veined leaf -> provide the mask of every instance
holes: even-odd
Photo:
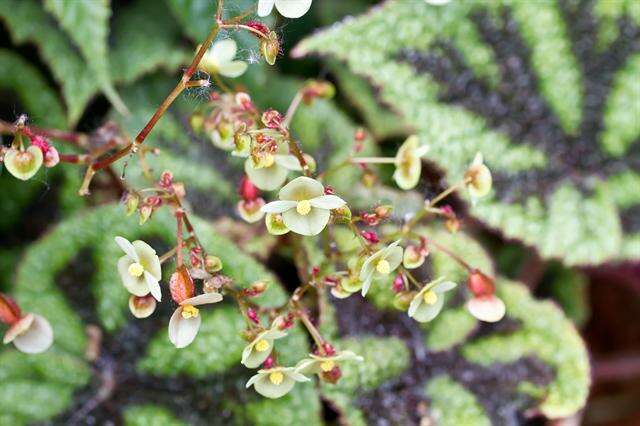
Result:
[[[556,2],[543,2],[532,7],[530,2],[453,2],[440,8],[423,3],[392,0],[356,19],[350,19],[303,41],[295,50],[298,55],[314,53],[330,56],[346,62],[351,70],[366,77],[381,90],[381,100],[391,105],[431,148],[429,157],[446,170],[449,183],[458,182],[476,152],[480,151],[494,174],[494,192],[471,207],[471,212],[488,224],[539,249],[543,256],[562,258],[566,264],[586,264],[640,257],[637,225],[625,219],[627,206],[622,207],[612,195],[610,182],[618,176],[628,173],[638,176],[638,156],[615,157],[601,148],[593,128],[600,125],[599,105],[606,102],[606,94],[598,90],[633,51],[631,42],[612,57],[598,56],[593,34],[581,34],[573,21],[565,21]],[[501,76],[500,83],[494,87],[472,73],[480,69],[470,58],[475,52],[482,57],[485,44],[492,48]],[[456,35],[464,25],[473,25],[484,42],[481,47],[456,48]],[[612,139],[607,145],[620,144],[620,138],[629,141],[635,125],[625,122],[625,128],[609,134]],[[571,43],[578,43],[591,52],[575,58]],[[614,90],[612,103],[626,103]],[[581,9],[579,19],[588,20],[588,10]],[[577,71],[584,66],[591,71],[585,77]],[[596,105],[581,101],[588,96],[597,100]],[[625,86],[624,74],[615,81]],[[616,191],[633,192],[631,186]],[[636,141],[627,142],[632,149]]]
[[[94,74],[104,94],[121,113],[126,114],[127,109],[115,90],[109,74],[109,61],[107,40],[109,32],[109,18],[111,13],[109,0],[76,0],[72,1],[60,0],[45,0],[45,8],[56,18],[60,25],[74,42]]]

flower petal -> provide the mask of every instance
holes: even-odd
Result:
[[[305,176],[301,176],[294,179],[282,188],[279,193],[279,198],[282,200],[292,200],[296,201],[305,200],[309,200],[320,196],[324,194],[324,186],[316,180]]]
[[[368,292],[372,282],[375,270],[372,267],[369,273],[362,281],[363,282],[361,292],[362,296],[365,297]]]
[[[27,314],[24,316],[9,328],[6,332],[3,338],[3,343],[6,344],[13,342],[18,336],[26,332],[32,325],[35,320],[35,314]]]
[[[436,301],[436,302],[430,305],[425,303],[420,303],[418,307],[414,310],[412,315],[410,315],[413,319],[419,322],[427,322],[433,320],[439,313],[442,309],[444,304],[444,297],[439,296]]]
[[[289,18],[298,18],[302,16],[310,9],[313,0],[275,0],[275,5],[279,13],[283,16]]]
[[[310,202],[311,206],[318,208],[325,209],[329,210],[339,208],[347,204],[342,198],[335,195],[324,195],[311,199]]]
[[[214,43],[211,49],[212,54],[214,59],[217,63],[219,67],[224,64],[233,60],[236,54],[237,46],[235,40],[229,38],[227,39],[221,40]]]
[[[389,264],[390,272],[394,270],[399,266],[402,261],[403,257],[403,248],[398,246],[394,246],[389,248],[386,252],[384,258]]]
[[[296,171],[301,171],[302,169],[298,158],[293,155],[287,154],[283,155],[279,154],[274,156],[275,162],[281,166],[289,170]]]
[[[273,349],[273,340],[265,339],[269,345],[267,349],[263,351],[257,351],[254,347],[256,342],[260,339],[255,339],[252,343],[245,347],[242,354],[242,358],[241,363],[248,368],[257,368],[268,358],[271,353]]]
[[[159,258],[156,253],[156,252],[150,245],[145,242],[140,240],[137,240],[132,243],[139,257],[139,261],[142,265],[146,271],[148,271],[158,282],[161,278],[161,266]]]
[[[156,300],[160,302],[162,298],[161,287],[160,289],[159,281],[147,271],[144,271],[144,278],[149,291]]]
[[[126,239],[120,236],[116,236],[115,241],[120,248],[125,252],[125,254],[138,263],[139,257],[137,253],[133,244]]]
[[[432,287],[433,292],[441,293],[449,291],[455,288],[458,285],[454,282],[450,281],[443,281],[445,282],[440,282],[436,284]]]
[[[470,313],[476,318],[482,321],[489,322],[496,322],[501,320],[504,316],[506,312],[506,308],[504,302],[499,298],[493,295],[492,296],[478,297],[472,298],[467,302],[466,306]]]
[[[298,362],[295,368],[295,372],[302,374],[309,374],[307,375],[317,374],[321,372],[320,361],[311,358],[307,358]]]
[[[246,159],[244,168],[246,173],[253,184],[260,189],[267,191],[274,190],[282,186],[282,185],[286,180],[289,171],[285,168],[276,163],[268,167],[254,168],[251,163],[251,159]]]
[[[186,319],[182,316],[182,307],[178,307],[174,312],[170,320],[168,331],[170,341],[179,349],[187,346],[193,342],[198,332],[202,321],[201,316],[194,317]]]
[[[310,212],[306,215],[300,215],[295,209],[291,209],[284,212],[282,214],[284,224],[292,231],[302,235],[311,236],[319,234],[324,229],[328,223],[330,218],[330,211],[328,210],[312,207]]]
[[[128,269],[131,264],[136,261],[125,255],[118,260],[117,267],[123,286],[133,295],[141,297],[149,294],[149,288],[145,280],[144,276],[136,277],[129,274]]]
[[[287,374],[284,374],[282,382],[276,385],[272,383],[269,377],[270,373],[262,374],[254,383],[254,389],[260,394],[268,398],[274,399],[279,398],[291,391],[295,384],[295,380]]]
[[[53,331],[49,322],[43,317],[36,314],[32,314],[34,318],[33,322],[27,331],[17,336],[13,342],[17,349],[24,353],[33,354],[41,353],[47,350],[53,343]]]
[[[206,304],[211,304],[219,302],[223,300],[223,296],[220,293],[214,292],[210,293],[204,293],[194,297],[183,300],[179,305],[189,305],[196,306]]]
[[[274,6],[275,2],[275,0],[259,0],[258,4],[258,8],[257,12],[260,17],[264,17],[269,15],[271,12]]]
[[[274,201],[264,205],[260,210],[265,213],[283,213],[296,207],[297,202],[293,201]]]
[[[246,70],[248,66],[246,62],[238,60],[223,63],[218,66],[218,73],[223,76],[230,78],[235,78],[241,76]]]

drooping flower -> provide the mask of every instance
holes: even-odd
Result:
[[[362,280],[362,295],[365,296],[369,290],[372,280],[386,277],[398,267],[402,261],[403,255],[403,249],[399,246],[400,240],[398,240],[368,257],[363,264],[359,276],[361,282]]]
[[[428,250],[426,248],[413,245],[410,245],[405,248],[404,252],[403,261],[403,266],[408,269],[415,269],[421,266],[424,262],[428,254]]]
[[[337,352],[330,355],[324,356],[313,354],[309,354],[309,357],[300,361],[296,366],[296,371],[305,375],[326,373],[330,372],[342,362],[347,361],[352,361],[361,362],[364,360],[362,356],[356,355],[353,351],[345,351]]]
[[[216,303],[222,301],[223,297],[220,293],[214,292],[202,294],[183,300],[179,303],[179,307],[175,310],[170,320],[168,330],[169,340],[178,348],[184,348],[193,342],[199,330],[202,320],[197,306]]]
[[[43,155],[41,150],[37,146],[31,145],[26,150],[11,148],[6,151],[3,162],[7,170],[15,177],[21,180],[27,180],[35,175],[43,164]]]
[[[146,318],[153,314],[156,308],[157,304],[156,299],[150,295],[139,297],[132,294],[129,299],[129,307],[130,311],[135,318],[141,319]]]
[[[248,223],[254,223],[262,219],[264,215],[264,213],[261,209],[265,204],[264,198],[259,197],[254,200],[241,200],[237,203],[237,207],[240,217]]]
[[[496,322],[502,319],[506,312],[506,307],[503,301],[495,295],[495,286],[492,279],[478,270],[473,270],[469,276],[467,285],[473,296],[466,304],[467,310],[476,318],[485,322]]]
[[[241,363],[248,368],[256,368],[259,366],[268,358],[272,351],[274,346],[274,340],[279,339],[286,336],[286,333],[281,330],[279,321],[274,321],[274,322],[271,328],[258,334],[243,350]]]
[[[117,266],[122,282],[125,287],[131,294],[141,297],[151,293],[156,300],[161,301],[161,291],[159,283],[161,276],[161,266],[159,258],[153,248],[143,241],[137,240],[132,243],[122,237],[118,236],[114,238],[118,246],[126,253],[118,261]]]
[[[225,39],[215,42],[212,46],[204,55],[198,67],[202,70],[211,74],[219,74],[226,77],[233,78],[238,77],[246,71],[248,64],[243,61],[234,59],[237,51],[237,43],[232,39]]]
[[[419,146],[419,140],[417,136],[412,135],[405,141],[399,149],[395,158],[395,163],[396,169],[393,175],[394,180],[401,189],[408,190],[414,188],[418,183],[421,173],[422,166],[421,157],[425,155],[429,148],[425,145]]]
[[[257,374],[251,377],[247,383],[246,388],[253,386],[258,393],[268,398],[274,399],[282,397],[292,390],[296,382],[308,382],[310,379],[296,371],[295,367],[275,367],[273,368],[259,370]]]
[[[435,318],[442,309],[444,302],[444,293],[451,290],[456,287],[456,283],[449,281],[444,281],[444,277],[440,277],[424,286],[413,298],[409,306],[408,313],[409,316],[419,322],[428,322]]]
[[[22,352],[30,354],[35,354],[44,352],[53,344],[53,331],[51,326],[45,318],[39,315],[31,313],[23,314],[18,306],[13,300],[6,296],[0,294],[0,322],[7,324],[9,328],[4,335],[3,342],[5,344],[13,343],[16,348]]]
[[[470,195],[474,198],[482,198],[490,192],[492,185],[492,176],[490,171],[483,161],[483,157],[481,153],[477,153],[472,163],[464,175],[466,187]]]
[[[271,235],[283,235],[289,232],[289,230],[284,223],[281,214],[272,214],[270,213],[265,216],[265,222],[267,230]]]
[[[278,213],[282,214],[283,221],[286,227],[299,234],[310,236],[319,234],[329,222],[331,210],[344,206],[347,202],[335,195],[324,195],[324,186],[319,182],[304,175],[291,181],[280,190],[279,195],[280,200],[269,203],[262,207],[262,211],[266,213]]]
[[[258,0],[258,15],[262,17],[268,16],[271,12],[274,6],[282,16],[289,18],[298,18],[302,16],[310,9],[313,0]]]

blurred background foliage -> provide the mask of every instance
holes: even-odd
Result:
[[[26,184],[0,172],[0,290],[13,294],[25,308],[46,315],[54,327],[57,342],[47,354],[26,357],[9,348],[0,348],[0,424],[102,424],[109,419],[129,425],[184,424],[415,424],[425,417],[440,425],[533,424],[550,419],[580,419],[589,424],[630,424],[639,416],[640,382],[640,150],[640,5],[632,0],[456,1],[439,8],[421,1],[316,0],[309,13],[299,20],[267,19],[284,39],[284,53],[273,68],[260,61],[254,37],[224,31],[219,38],[233,37],[240,45],[239,57],[252,63],[245,75],[228,83],[250,93],[259,106],[284,110],[306,78],[328,78],[338,89],[336,98],[300,108],[291,128],[323,169],[347,157],[357,128],[367,128],[366,152],[392,154],[408,134],[415,132],[431,147],[422,181],[414,193],[397,193],[385,171],[372,193],[360,183],[358,171],[345,170],[329,183],[359,209],[384,201],[397,204],[396,219],[419,208],[421,202],[458,179],[477,150],[495,173],[495,188],[489,199],[474,205],[456,196],[449,200],[463,220],[463,231],[451,236],[439,225],[423,229],[425,234],[444,243],[475,266],[498,277],[499,294],[507,302],[507,318],[494,325],[480,324],[466,313],[458,296],[434,323],[421,327],[393,309],[391,288],[381,286],[366,299],[326,300],[319,325],[341,347],[365,356],[365,363],[347,366],[338,385],[299,384],[289,396],[272,402],[243,389],[249,372],[239,367],[242,319],[230,303],[205,312],[200,336],[191,347],[178,352],[165,336],[170,306],[145,321],[132,321],[114,267],[118,254],[112,236],[145,237],[160,251],[170,245],[174,226],[168,214],[158,214],[142,228],[118,206],[120,174],[137,187],[146,184],[138,160],[116,163],[113,174],[98,174],[90,198],[76,196],[83,169],[66,165],[43,171]],[[92,133],[110,119],[135,136],[170,89],[211,26],[216,4],[211,0],[0,0],[0,118],[9,121],[26,112],[34,125]],[[189,116],[207,101],[208,91],[192,90],[181,96],[147,140],[160,154],[146,157],[155,173],[169,168],[185,185],[205,246],[224,261],[225,272],[241,286],[268,275],[273,284],[259,302],[265,306],[280,303],[299,282],[284,240],[265,235],[262,225],[242,225],[234,209],[242,166],[189,127]],[[447,257],[433,253],[424,272],[464,282],[466,273]],[[282,357],[293,362],[311,349],[303,330],[294,329],[284,342]],[[87,329],[102,334],[100,355],[87,361]],[[255,0],[226,1],[226,14],[240,13]],[[317,261],[323,255],[311,238],[307,248]],[[62,153],[74,148],[56,143]]]

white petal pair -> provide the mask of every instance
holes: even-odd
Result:
[[[310,9],[313,0],[259,0],[258,5],[258,15],[262,17],[268,16],[271,12],[274,6],[282,16],[289,18],[298,18],[302,16]]]
[[[199,305],[216,303],[222,301],[223,297],[218,293],[206,293],[187,299],[181,302],[179,307],[175,310],[169,322],[168,333],[170,341],[178,348],[183,348],[191,344],[197,335],[202,321],[200,314],[198,313],[187,318],[183,314],[185,307],[192,308]]]

